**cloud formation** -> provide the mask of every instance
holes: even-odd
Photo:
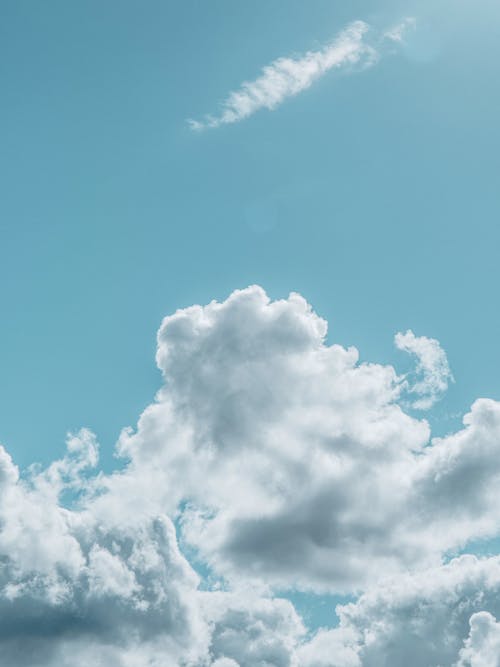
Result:
[[[299,665],[309,667],[375,667],[401,665],[412,667],[498,667],[498,627],[494,620],[500,609],[500,558],[496,557],[481,559],[468,555],[453,560],[445,565],[387,579],[381,585],[366,592],[354,603],[337,607],[340,620],[339,627],[329,631],[321,631],[308,643],[298,649]],[[339,645],[344,652],[344,656],[332,654],[331,649]]]
[[[478,398],[458,432],[432,439],[428,422],[405,413],[406,381],[390,366],[359,362],[356,349],[326,344],[327,325],[298,293],[273,302],[259,286],[233,292],[227,300],[183,309],[164,319],[158,334],[157,362],[165,380],[154,401],[142,414],[135,429],[125,429],[116,448],[127,464],[110,476],[99,472],[97,438],[86,429],[68,438],[66,455],[43,470],[35,467],[21,474],[4,448],[0,448],[0,654],[11,667],[85,667],[90,664],[124,667],[376,667],[405,664],[409,667],[499,667],[500,557],[462,556],[448,562],[450,552],[461,549],[473,538],[498,535],[500,522],[497,493],[500,476],[500,403]],[[321,629],[311,636],[291,603],[279,596],[295,590],[348,591],[355,601],[337,608],[338,628]],[[414,354],[426,389],[415,393],[419,398],[433,392],[446,357],[436,341],[408,333],[395,338],[398,346]],[[211,573],[202,581],[192,565]]]
[[[494,616],[488,612],[482,611],[471,616],[470,621],[470,633],[460,654],[460,659],[456,667],[498,667],[500,664],[500,625],[496,620]]]
[[[415,409],[426,410],[431,408],[447,391],[449,382],[454,380],[449,366],[446,354],[437,340],[426,337],[416,337],[412,331],[408,330],[405,334],[399,333],[395,335],[395,344],[397,348],[414,356],[417,360],[417,365],[413,374],[413,378],[408,377],[405,386],[409,393],[419,397],[410,404]]]
[[[254,80],[243,82],[240,88],[230,93],[222,103],[220,113],[214,116],[208,115],[202,120],[189,120],[188,123],[193,130],[212,128],[241,121],[263,108],[274,110],[288,98],[294,96],[310,87],[313,83],[332,69],[345,68],[355,66],[365,68],[372,66],[377,62],[383,49],[383,39],[378,44],[376,39],[372,45],[367,39],[370,28],[364,21],[355,21],[345,28],[332,43],[317,51],[309,51],[298,58],[282,57],[263,68],[261,75]],[[415,24],[406,18],[401,24],[392,28],[383,37],[394,42],[401,42],[409,25]]]
[[[439,563],[443,555],[475,538],[495,534],[499,526],[500,512],[493,500],[500,477],[500,403],[478,399],[464,419],[464,429],[441,439],[431,439],[429,424],[404,412],[405,385],[393,367],[358,362],[357,349],[325,344],[327,325],[298,294],[273,303],[258,286],[233,293],[225,302],[187,308],[165,319],[159,331],[157,360],[166,384],[140,418],[136,430],[123,433],[119,452],[131,459],[129,469],[112,483],[127,487],[126,495],[136,495],[139,504],[146,495],[178,512],[182,538],[220,576],[235,582],[243,576],[262,586],[336,592],[358,591],[384,574]],[[398,341],[417,351],[417,373],[424,376],[418,395],[435,395],[439,363],[443,361],[437,341],[407,335]]]
[[[196,602],[197,576],[178,550],[174,527],[170,519],[161,513],[128,515],[122,513],[118,498],[106,494],[97,504],[87,497],[89,479],[82,474],[88,466],[97,463],[95,441],[87,430],[68,440],[68,456],[23,480],[5,450],[0,450],[1,503],[0,508],[0,616],[0,652],[5,663],[15,667],[39,665],[118,665],[129,666],[153,664],[152,657],[163,655],[161,665],[178,665],[178,659],[195,657],[208,639]],[[68,509],[59,502],[60,495],[69,489],[84,494],[76,509]]]

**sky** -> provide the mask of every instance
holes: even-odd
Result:
[[[500,7],[492,0],[396,0],[211,2],[3,0],[0,4],[0,297],[3,318],[0,339],[0,556],[0,643],[12,667],[67,665],[267,667],[500,667],[500,521],[496,491],[500,477],[500,368],[498,289],[500,126]]]

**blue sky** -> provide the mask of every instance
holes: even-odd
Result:
[[[404,373],[411,361],[393,346],[394,334],[408,329],[441,342],[455,378],[444,397],[426,416],[438,436],[457,430],[475,398],[500,399],[500,312],[497,306],[498,283],[500,130],[499,117],[500,8],[494,0],[349,1],[162,2],[5,0],[0,6],[0,77],[1,103],[0,294],[3,319],[0,352],[0,439],[21,469],[37,461],[45,465],[64,455],[66,433],[87,426],[100,441],[102,469],[109,472],[118,465],[112,453],[123,426],[134,425],[163,382],[155,363],[156,333],[164,316],[192,305],[225,300],[234,290],[261,284],[271,299],[286,298],[291,291],[300,292],[329,324],[328,342],[357,347],[361,360],[392,365]],[[218,115],[229,94],[260,75],[262,68],[278,59],[321,50],[354,20],[368,23],[373,44],[409,16],[416,20],[401,40],[380,47],[379,61],[368,67],[354,66],[328,71],[306,89],[271,110],[264,108],[237,122],[195,131],[188,122]],[[297,591],[297,607],[320,625],[324,616]]]
[[[279,3],[122,3],[4,2],[1,9],[2,99],[1,297],[4,321],[1,352],[0,435],[23,465],[61,451],[65,432],[85,424],[97,431],[105,450],[110,450],[121,426],[133,422],[159,383],[153,363],[154,333],[163,315],[186,305],[225,297],[232,289],[259,282],[275,297],[298,289],[330,323],[331,335],[340,342],[357,345],[365,359],[391,361],[393,333],[407,327],[439,339],[447,351],[456,377],[448,411],[463,410],[477,394],[497,397],[499,315],[495,306],[498,234],[498,160],[499,150],[497,64],[498,9],[493,2],[472,3],[314,2]],[[240,123],[199,134],[189,130],[185,119],[215,112],[226,94],[278,56],[304,52],[332,39],[349,21],[363,19],[383,29],[407,15],[419,16],[422,45],[383,59],[375,68],[351,75],[331,72],[306,91],[272,112],[265,110]]]

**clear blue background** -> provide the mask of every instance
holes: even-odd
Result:
[[[258,282],[275,298],[299,290],[330,323],[330,339],[359,347],[363,360],[408,363],[391,347],[394,332],[408,328],[439,339],[447,351],[457,381],[433,417],[439,431],[455,427],[456,417],[478,396],[500,397],[499,227],[500,7],[494,1],[350,1],[296,0],[214,1],[2,0],[0,7],[0,277],[1,327],[0,438],[21,465],[50,460],[62,452],[65,432],[84,425],[93,429],[102,443],[104,466],[113,466],[112,447],[121,427],[134,423],[161,381],[154,365],[155,334],[162,317],[179,307],[225,297],[235,288]],[[190,132],[185,120],[216,112],[223,97],[275,58],[320,47],[353,19],[364,19],[381,30],[408,15],[416,16],[419,29],[404,48],[369,71],[355,74],[328,74],[310,89],[273,112],[263,111],[239,124],[199,133]]]

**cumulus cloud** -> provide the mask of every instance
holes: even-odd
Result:
[[[496,620],[494,616],[488,612],[482,611],[471,616],[470,623],[470,634],[465,643],[464,647],[460,653],[460,659],[456,667],[499,667],[500,663],[500,625]]]
[[[347,626],[332,630],[320,629],[311,640],[298,646],[295,654],[298,665],[302,667],[361,667],[358,638],[359,634],[358,630]]]
[[[133,429],[123,430],[116,452],[128,461],[109,476],[99,472],[96,436],[84,429],[68,438],[66,456],[43,469],[35,466],[21,474],[5,449],[0,448],[0,655],[12,667],[83,667],[89,664],[125,667],[247,667],[376,667],[403,664],[413,667],[491,667],[498,648],[500,605],[500,558],[461,557],[443,565],[450,551],[463,548],[470,539],[498,534],[500,517],[496,493],[500,480],[500,403],[478,398],[458,432],[432,439],[428,422],[405,413],[407,388],[393,367],[359,362],[357,350],[326,343],[327,324],[298,293],[273,301],[257,286],[232,293],[224,302],[185,308],[165,318],[158,333],[157,361],[164,383]],[[337,608],[339,626],[309,635],[291,603],[275,595],[296,589],[350,592],[357,600]],[[433,339],[417,338],[410,332],[397,338],[397,344],[415,355],[426,389],[413,393],[428,396],[443,368],[442,350]],[[185,555],[211,572],[203,587]]]
[[[445,565],[388,579],[383,584],[365,593],[356,602],[336,608],[340,618],[340,626],[332,630],[319,632],[309,643],[299,649],[299,663],[304,667],[375,667],[404,664],[412,667],[496,667],[498,659],[498,628],[493,618],[500,610],[500,557],[481,559],[469,555],[458,558]],[[327,651],[339,645],[344,654]]]
[[[204,651],[207,635],[195,602],[198,577],[179,552],[172,522],[165,515],[115,516],[112,506],[116,499],[102,497],[98,506],[88,497],[78,509],[68,510],[59,503],[59,494],[77,485],[77,474],[83,470],[83,461],[95,464],[95,440],[87,430],[68,441],[68,456],[26,479],[20,479],[19,472],[4,449],[0,449],[0,556],[0,651],[4,662],[14,667],[50,666],[119,665],[125,667],[152,664],[177,665],[181,656],[185,659]],[[82,486],[87,486],[88,480],[82,479]]]
[[[315,81],[333,69],[356,66],[369,67],[375,64],[380,56],[381,45],[371,44],[366,39],[371,28],[363,21],[356,21],[343,30],[332,43],[317,51],[310,51],[297,58],[281,57],[264,67],[261,75],[253,81],[244,82],[238,90],[231,92],[222,104],[222,109],[217,116],[206,116],[202,121],[192,120],[188,121],[192,129],[197,130],[238,122],[264,108],[272,110],[282,104],[285,99],[294,96],[310,87]],[[385,36],[395,42],[402,41],[405,32],[412,21],[406,20],[392,28]]]
[[[288,600],[280,599],[260,598],[248,593],[244,595],[219,592],[211,592],[205,594],[201,602],[212,630],[209,651],[211,657],[214,661],[213,665],[219,667],[253,667],[257,665],[271,665],[275,667],[289,667],[295,663],[295,652],[305,634],[305,629],[293,606]]]
[[[157,361],[166,381],[156,400],[141,416],[136,430],[123,432],[119,451],[132,460],[126,473],[112,482],[127,488],[126,495],[157,497],[174,512],[178,511],[183,540],[219,575],[233,582],[247,576],[256,585],[348,592],[362,588],[383,574],[439,562],[443,554],[475,537],[496,534],[500,517],[494,498],[500,475],[500,404],[484,399],[477,401],[464,419],[464,428],[442,439],[431,439],[428,422],[411,417],[401,408],[402,382],[393,367],[359,362],[356,349],[324,344],[327,325],[297,293],[273,303],[258,286],[233,293],[225,302],[187,308],[165,319],[159,331]],[[419,346],[419,364],[424,365],[426,390],[434,387],[435,341],[405,338],[411,348]]]
[[[88,430],[68,439],[68,456],[22,480],[6,450],[0,449],[1,502],[0,507],[0,653],[3,663],[13,667],[79,667],[115,665],[119,667],[252,667],[256,665],[296,666],[295,652],[305,633],[305,628],[290,601],[260,597],[248,592],[199,591],[199,579],[179,550],[172,521],[163,514],[150,514],[141,507],[134,513],[124,511],[119,497],[109,492],[93,494],[92,487],[99,487],[98,479],[83,475],[82,461],[97,464],[95,438]],[[80,484],[87,490],[70,511],[61,506],[58,496]],[[54,471],[65,471],[66,484]]]
[[[399,332],[395,337],[395,343],[397,348],[414,356],[418,360],[414,378],[408,377],[406,384],[408,393],[419,397],[412,401],[412,408],[426,410],[430,408],[441,398],[448,388],[449,383],[453,378],[448,362],[446,354],[437,340],[423,336],[418,337],[409,329],[405,334]]]

